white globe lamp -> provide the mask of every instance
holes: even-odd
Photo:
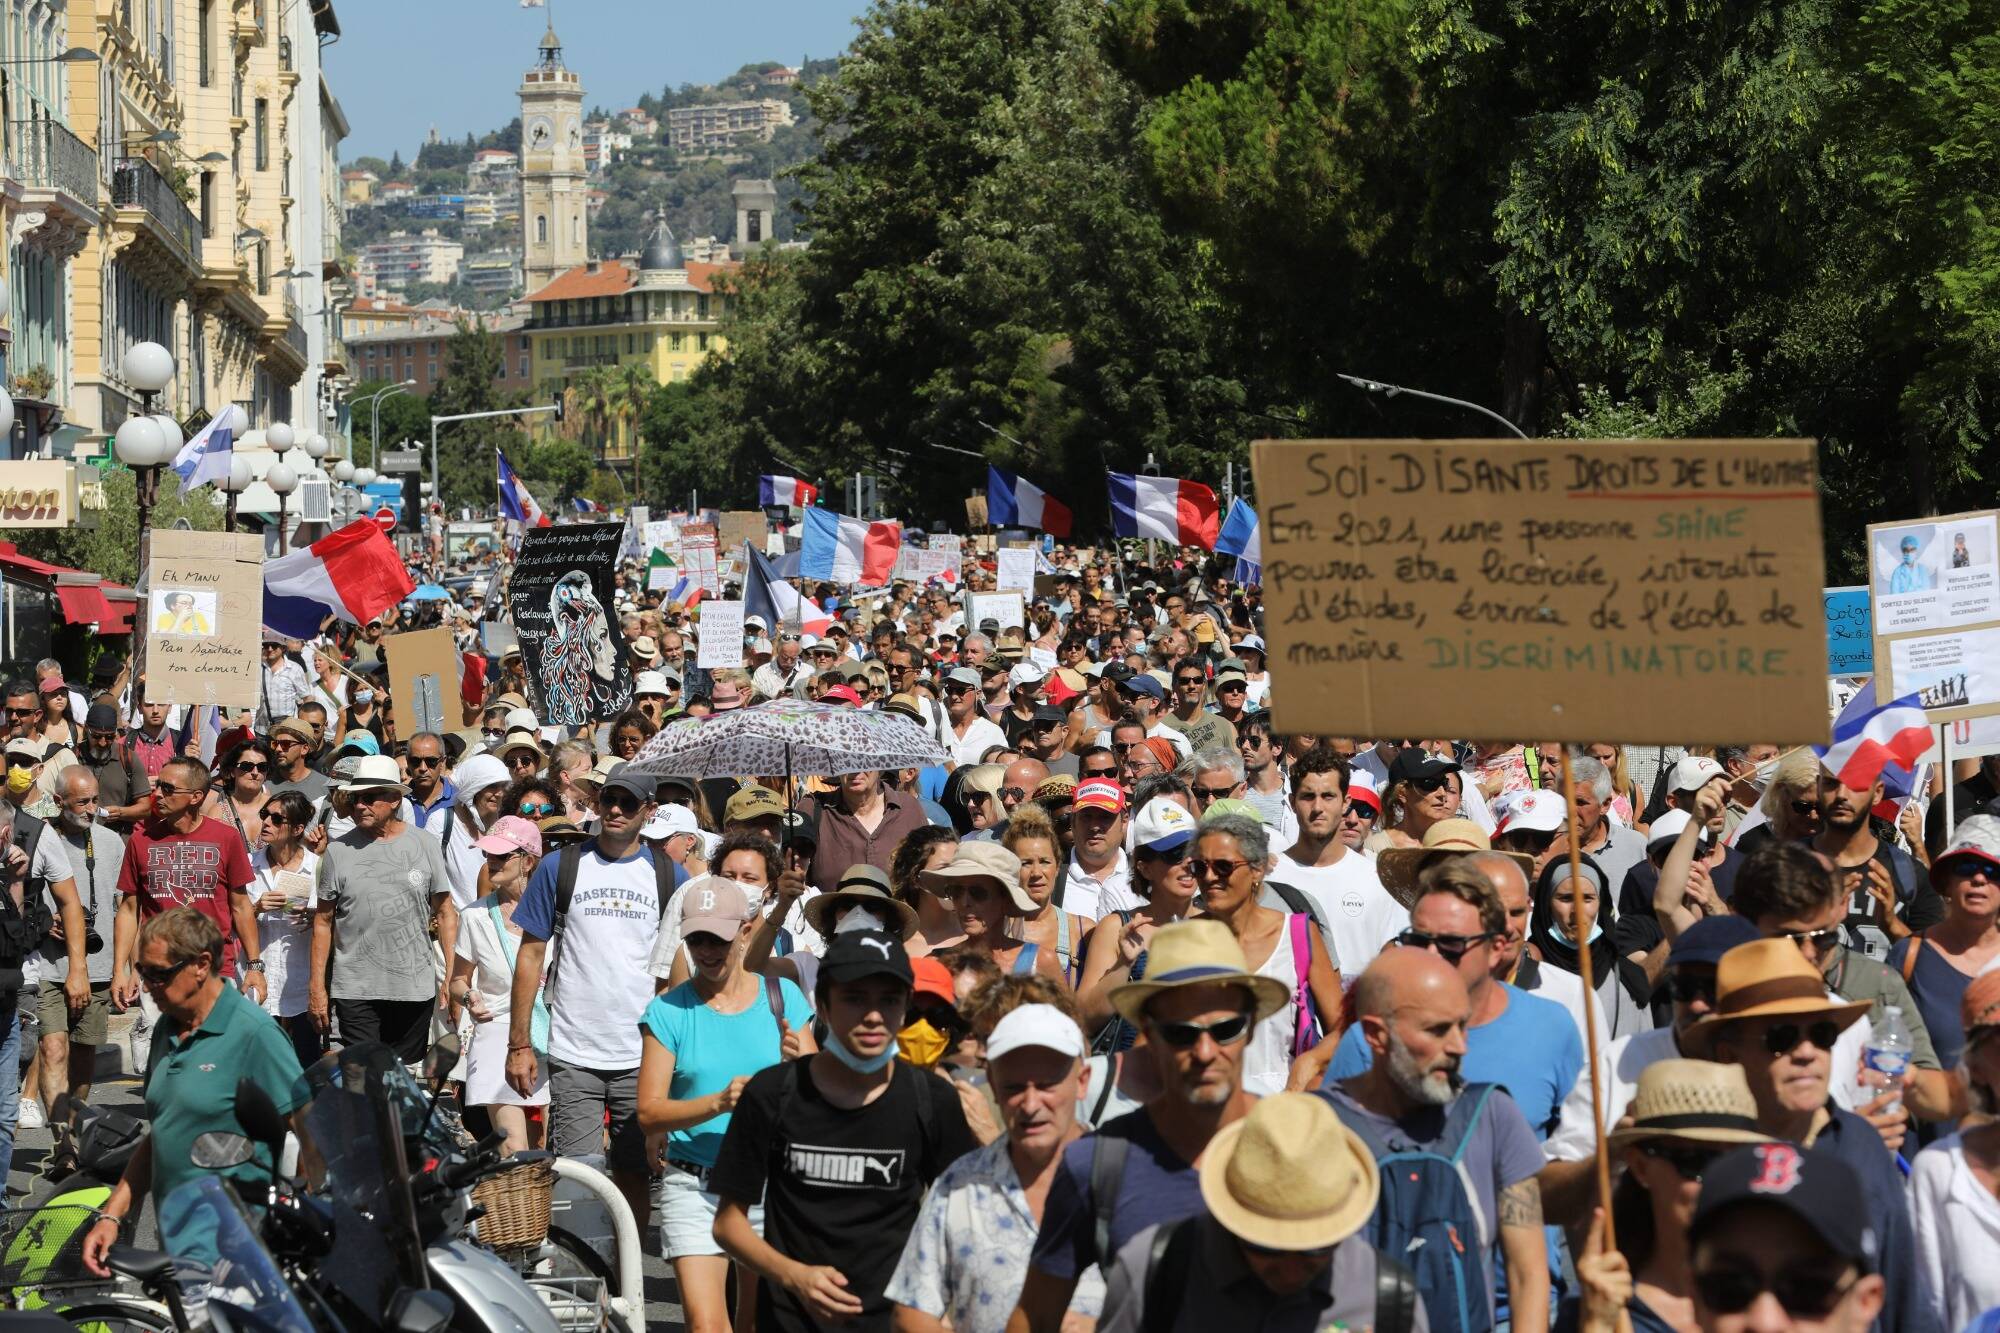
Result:
[[[150,417],[138,416],[128,419],[119,426],[114,437],[114,449],[119,461],[134,469],[150,468],[164,461],[165,438],[157,421]]]
[[[324,458],[331,447],[328,440],[322,434],[314,433],[307,438],[304,444],[305,451],[310,458],[317,460]]]
[[[342,483],[351,482],[356,474],[356,469],[350,460],[343,458],[335,463],[332,470],[333,478]]]
[[[276,495],[285,496],[296,490],[299,480],[298,472],[290,464],[278,462],[271,465],[265,473],[264,482]]]
[[[0,389],[0,437],[10,437],[15,419],[15,410],[14,403],[11,397],[4,389]]]
[[[151,342],[140,342],[127,350],[121,361],[122,374],[127,383],[142,393],[156,393],[164,390],[173,378],[175,367],[171,354],[161,345]]]
[[[225,489],[232,494],[239,494],[248,490],[255,480],[252,465],[247,457],[234,456],[231,461],[229,474],[225,481]]]
[[[157,461],[164,463],[171,462],[178,454],[185,442],[185,437],[177,421],[170,414],[158,413],[152,415],[151,419],[160,427],[162,439],[162,457]]]
[[[280,455],[292,448],[296,440],[295,432],[288,423],[276,422],[267,427],[265,432],[266,442],[272,451]]]
[[[377,475],[375,469],[367,467],[356,468],[353,479],[354,485],[358,488],[365,488],[375,480]]]
[[[232,404],[224,410],[228,415],[227,427],[239,440],[250,428],[249,416],[240,404]]]

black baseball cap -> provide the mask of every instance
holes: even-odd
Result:
[[[1704,917],[1683,931],[1671,946],[1668,961],[1669,969],[1685,965],[1718,965],[1723,954],[1737,946],[1763,937],[1758,928],[1741,915],[1728,914]]]
[[[1047,704],[1037,706],[1032,713],[1030,723],[1031,727],[1061,725],[1067,722],[1068,716],[1063,708]]]
[[[116,708],[107,703],[98,703],[90,706],[85,717],[85,727],[90,730],[105,731],[115,730],[118,725],[118,714]]]
[[[1391,782],[1414,781],[1434,777],[1458,770],[1459,766],[1455,761],[1430,755],[1421,749],[1409,748],[1400,751],[1389,766],[1389,778]]]
[[[819,980],[830,983],[843,983],[875,976],[888,976],[898,979],[907,987],[914,987],[914,973],[908,956],[900,939],[885,932],[863,930],[840,932],[833,935],[825,948],[818,970]]]
[[[1804,1151],[1792,1143],[1777,1141],[1734,1149],[1707,1166],[1689,1231],[1691,1245],[1732,1208],[1755,1203],[1780,1208],[1804,1223],[1831,1251],[1869,1273],[1878,1269],[1878,1240],[1866,1208],[1856,1206],[1866,1195],[1855,1169],[1828,1153]]]
[[[1132,678],[1135,673],[1129,665],[1122,661],[1115,661],[1105,665],[1101,670],[1100,679],[1108,680],[1116,684],[1122,684]]]

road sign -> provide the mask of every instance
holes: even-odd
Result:
[[[395,473],[416,473],[422,471],[422,454],[416,450],[397,453],[386,453],[381,457],[379,471],[384,474]]]
[[[386,533],[392,533],[396,525],[396,516],[395,511],[384,505],[374,513],[373,518],[377,525]]]

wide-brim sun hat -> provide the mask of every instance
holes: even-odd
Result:
[[[1647,1066],[1641,1073],[1628,1113],[1633,1122],[1612,1132],[1608,1144],[1613,1149],[1648,1140],[1671,1139],[1721,1145],[1768,1142],[1772,1138],[1757,1128],[1757,1107],[1741,1065],[1668,1058]]]
[[[378,755],[362,756],[351,778],[341,784],[340,791],[351,794],[380,790],[393,790],[399,794],[408,795],[409,788],[403,779],[398,763],[393,757]]]
[[[1716,965],[1716,995],[1711,1013],[1691,1025],[1681,1036],[1682,1050],[1703,1058],[1711,1048],[1718,1031],[1728,1023],[1756,1018],[1795,1017],[1804,1020],[1827,1018],[1843,1030],[1869,1011],[1871,1001],[1845,1001],[1829,997],[1823,976],[1791,939],[1781,937],[1752,940],[1727,951]]]
[[[1115,1011],[1136,1026],[1143,1022],[1145,1005],[1163,991],[1194,986],[1237,986],[1249,991],[1255,1000],[1254,1020],[1259,1021],[1291,1004],[1292,989],[1279,980],[1254,973],[1248,967],[1238,941],[1226,925],[1218,920],[1198,918],[1166,924],[1155,931],[1148,944],[1147,965],[1142,980],[1124,983],[1112,989],[1108,997]]]
[[[1407,911],[1413,908],[1418,895],[1418,879],[1422,869],[1436,856],[1495,852],[1490,838],[1478,824],[1469,819],[1454,818],[1437,821],[1427,829],[1420,847],[1387,847],[1377,854],[1376,873],[1385,891]],[[1523,853],[1498,851],[1519,864],[1525,878],[1532,884],[1534,877],[1534,859]]]
[[[1198,1175],[1201,1194],[1211,1216],[1230,1234],[1256,1247],[1291,1252],[1327,1249],[1359,1231],[1373,1214],[1380,1193],[1380,1171],[1369,1149],[1320,1096],[1289,1091],[1258,1100],[1246,1116],[1218,1130],[1204,1150]]]
[[[848,907],[863,906],[883,917],[891,932],[907,939],[917,926],[917,913],[909,905],[894,897],[885,874],[872,865],[857,865],[843,874],[834,888],[805,900],[800,909],[805,924],[824,938],[833,934],[838,915]]]
[[[1020,885],[1020,858],[998,842],[966,841],[957,844],[951,860],[943,866],[922,872],[918,880],[924,888],[945,895],[954,894],[973,880],[988,883],[1002,890],[1008,902],[1010,915],[1027,915],[1040,909]]]

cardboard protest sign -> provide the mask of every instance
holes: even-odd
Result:
[[[698,606],[699,634],[697,665],[703,669],[740,668],[744,663],[745,602],[705,600]]]
[[[990,619],[997,621],[1000,629],[1012,626],[1025,627],[1024,601],[1018,593],[966,593],[966,627],[968,632],[977,631],[983,621]]]
[[[1032,595],[1035,576],[1035,550],[1030,547],[1007,547],[996,551],[996,572],[995,591]]]
[[[1978,511],[1913,521],[1871,524],[1868,530],[1877,698],[1884,700],[1916,694],[1934,723],[2000,714],[2000,560],[2000,511]]]
[[[988,527],[988,510],[986,497],[982,494],[969,497],[965,502],[965,511],[969,527],[976,529]]]
[[[381,642],[389,668],[392,717],[398,737],[405,740],[419,732],[455,730],[461,725],[460,686],[462,663],[453,632],[443,627],[386,636]]]
[[[260,706],[262,681],[263,543],[259,535],[155,529],[149,533],[150,559],[145,580],[143,669],[148,700],[178,704],[213,704],[233,709]]]
[[[762,510],[746,511],[725,511],[718,515],[716,527],[718,550],[730,552],[737,551],[746,540],[760,551],[764,548],[768,534],[768,520]]]
[[[681,525],[679,564],[683,574],[707,595],[719,595],[720,589],[716,527],[710,523],[690,523]]]
[[[1815,452],[1812,441],[1341,441],[1259,441],[1251,451],[1261,514],[1268,649],[1277,730],[1362,738],[1447,735],[1479,740],[1826,743],[1826,627],[1810,610],[1823,585]]]
[[[626,645],[613,611],[613,577],[617,567],[623,525],[613,522],[529,529],[523,536],[508,593],[508,607],[520,639],[532,707],[545,724],[571,726],[610,720],[630,706],[634,688]]]
[[[1864,585],[1826,588],[1823,593],[1828,645],[1828,672],[1834,676],[1870,675],[1873,671],[1873,645],[1869,589]]]

